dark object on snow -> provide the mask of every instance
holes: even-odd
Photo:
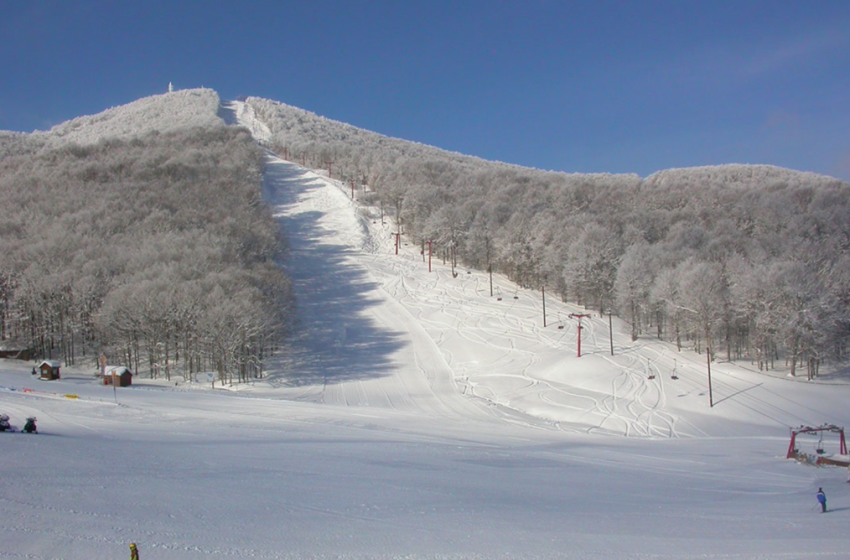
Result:
[[[36,425],[36,417],[28,417],[24,426],[23,431],[27,433],[38,433]]]
[[[135,543],[131,543],[129,546],[131,552],[130,555],[130,560],[139,560],[139,554],[137,546]]]
[[[9,420],[9,416],[5,414],[1,414],[3,415],[0,415],[0,431],[4,431],[12,429]]]
[[[820,504],[822,509],[822,513],[827,511],[827,503],[825,494],[821,487],[816,494],[817,498],[817,499]]]

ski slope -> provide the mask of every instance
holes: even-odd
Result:
[[[61,381],[41,382],[30,376],[31,363],[0,360],[0,408],[20,428],[26,415],[38,416],[40,435],[0,433],[5,468],[0,471],[0,558],[96,560],[126,557],[128,542],[137,542],[143,560],[248,559],[393,559],[592,558],[657,559],[846,558],[850,501],[845,469],[808,467],[784,459],[790,425],[847,422],[848,387],[839,376],[816,384],[761,374],[741,365],[713,363],[714,408],[709,408],[704,357],[647,338],[634,342],[615,317],[611,341],[607,316],[583,319],[582,357],[576,357],[577,329],[571,313],[593,313],[547,296],[544,328],[542,294],[518,289],[495,275],[492,297],[488,275],[461,267],[453,278],[450,267],[433,257],[431,262],[403,238],[396,255],[394,225],[352,199],[350,189],[322,173],[267,155],[264,195],[290,242],[284,265],[294,284],[299,324],[288,348],[267,364],[267,376],[251,384],[214,389],[207,383],[137,379],[133,387],[114,390],[94,382],[93,367],[65,368]],[[268,129],[238,102],[224,110],[226,121],[246,125],[260,141],[268,142]],[[828,493],[830,513],[818,514],[814,494],[820,486]],[[801,450],[813,452],[816,440],[802,440]]]
[[[848,393],[824,390],[801,381],[767,376],[740,365],[712,364],[713,399],[719,408],[710,409],[705,358],[692,352],[677,352],[674,345],[652,340],[631,341],[627,328],[615,320],[613,354],[608,318],[548,296],[544,328],[542,293],[520,289],[496,274],[492,297],[487,273],[462,268],[454,278],[450,266],[433,257],[429,274],[426,254],[403,238],[396,255],[393,222],[380,223],[378,210],[361,207],[343,183],[268,154],[265,193],[291,243],[288,272],[294,280],[301,313],[301,335],[294,345],[295,362],[271,365],[285,384],[285,397],[350,406],[428,410],[478,418],[496,417],[526,425],[569,432],[664,438],[786,434],[790,425],[845,421],[842,404]],[[260,133],[263,142],[270,141],[268,130],[243,103],[233,103],[240,124]],[[577,322],[570,314],[591,314],[582,321],[582,358],[577,357]],[[812,401],[828,401],[813,407]]]

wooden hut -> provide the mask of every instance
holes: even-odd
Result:
[[[106,366],[103,376],[103,385],[112,385],[115,378],[118,387],[126,387],[132,385],[132,377],[133,375],[130,369],[124,366]]]
[[[32,358],[33,351],[28,345],[24,343],[6,340],[7,341],[0,341],[0,358],[13,359],[28,361]]]
[[[60,379],[60,369],[61,363],[58,361],[43,361],[36,367],[40,374],[40,379],[45,380],[56,380]]]

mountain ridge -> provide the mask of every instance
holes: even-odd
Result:
[[[90,115],[83,115],[56,125],[45,131],[36,130],[30,133],[0,130],[0,157],[4,152],[4,146],[24,140],[51,147],[67,142],[87,144],[114,137],[121,138],[130,137],[154,130],[162,132],[182,127],[235,125],[224,121],[221,109],[225,103],[214,89],[206,88],[193,88],[149,96]],[[393,137],[322,116],[311,111],[269,99],[251,96],[246,98],[247,105],[267,107],[271,104],[290,112],[298,114],[301,121],[308,124],[325,123],[339,130],[335,143],[350,140],[349,136],[370,136],[380,144],[404,143],[410,149],[416,147],[440,156],[486,165],[503,166],[517,170],[562,174],[577,177],[607,176],[628,178],[635,177],[643,181],[655,182],[688,174],[728,175],[730,181],[737,182],[739,176],[748,174],[755,179],[776,179],[785,174],[799,174],[808,179],[818,181],[845,181],[828,175],[767,164],[731,163],[662,169],[644,177],[634,173],[621,173],[605,172],[585,173],[535,168],[456,152],[411,140]]]

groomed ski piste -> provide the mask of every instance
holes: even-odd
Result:
[[[267,376],[250,384],[228,386],[136,378],[133,387],[116,389],[96,384],[92,367],[63,368],[61,380],[46,382],[31,377],[32,362],[0,360],[0,413],[8,414],[16,431],[1,433],[0,558],[38,560],[102,560],[129,557],[128,543],[136,542],[143,560],[252,559],[407,559],[590,558],[659,559],[847,558],[850,493],[846,469],[810,467],[785,458],[791,426],[848,423],[850,387],[838,373],[812,383],[721,361],[712,364],[714,407],[710,407],[704,356],[648,337],[632,342],[627,327],[614,318],[612,342],[607,318],[547,295],[545,328],[541,293],[522,289],[495,274],[492,297],[488,274],[460,267],[456,273],[434,255],[429,273],[427,256],[403,237],[395,254],[395,224],[360,204],[343,183],[268,153],[264,193],[290,243],[284,266],[294,283],[299,323],[290,347],[266,364]],[[226,105],[226,122],[247,126],[260,142],[271,134],[243,103]],[[37,416],[39,435],[17,434],[27,416]],[[815,494],[822,486],[830,509],[821,515]],[[577,313],[584,314],[580,359],[577,355]],[[799,450],[814,454],[817,439],[800,439]],[[838,443],[827,439],[822,444],[835,453]]]

